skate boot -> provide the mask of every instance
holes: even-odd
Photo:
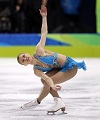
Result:
[[[39,104],[41,104],[36,100],[38,99],[36,99],[32,101],[27,103],[20,107],[22,108],[20,109],[27,110],[34,108]]]
[[[65,105],[61,98],[54,97],[55,105],[47,111],[47,114],[52,113],[53,113],[53,114],[59,110],[61,110],[64,114],[65,112],[64,113],[65,109]]]

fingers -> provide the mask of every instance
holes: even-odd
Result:
[[[43,5],[41,5],[41,10],[45,11],[46,9],[47,8]]]
[[[61,86],[60,85],[56,85],[56,90],[59,91],[61,90]]]
[[[43,5],[41,5],[41,9],[39,9],[40,14],[43,16],[47,16],[47,8]]]
[[[61,86],[59,85],[55,85],[51,88],[56,91],[60,91],[61,90]]]
[[[41,5],[41,12],[46,12],[47,10],[45,6],[43,5]]]

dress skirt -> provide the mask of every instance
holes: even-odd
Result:
[[[72,67],[75,66],[79,69],[87,70],[86,69],[86,65],[84,61],[80,62],[78,62],[69,57],[66,57],[66,61],[65,62],[60,69],[61,72],[65,72],[69,69],[70,69],[74,68]]]

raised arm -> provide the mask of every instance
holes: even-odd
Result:
[[[41,8],[40,13],[42,17],[42,23],[41,32],[42,36],[44,33],[45,35],[48,33],[47,26],[47,10],[45,6],[42,6],[42,10]]]
[[[37,50],[40,50],[42,48],[43,50],[46,42],[46,36],[48,32],[47,27],[47,8],[43,5],[42,4],[40,11],[40,13],[42,17],[42,21],[41,34],[41,38],[39,42],[36,47]]]

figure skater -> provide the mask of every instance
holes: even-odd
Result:
[[[36,46],[36,49],[33,55],[31,55],[27,53],[22,53],[17,56],[17,59],[18,63],[26,66],[26,65],[30,64],[34,66],[33,69],[35,75],[41,78],[41,82],[43,83],[43,87],[41,91],[39,96],[34,100],[25,104],[22,106],[20,107],[24,110],[36,107],[37,105],[41,103],[41,102],[49,93],[53,96],[55,103],[55,105],[46,112],[50,113],[54,113],[60,110],[64,112],[65,110],[65,104],[57,92],[61,90],[61,86],[59,84],[71,79],[72,78],[77,74],[77,70],[83,68],[81,69],[86,70],[85,62],[84,61],[80,62],[77,62],[71,58],[66,56],[62,54],[58,54],[58,53],[47,50],[44,49],[44,48],[46,41],[46,36],[48,32],[47,27],[47,8],[43,5],[41,5],[40,13],[42,17],[41,37],[41,38],[39,42]]]

